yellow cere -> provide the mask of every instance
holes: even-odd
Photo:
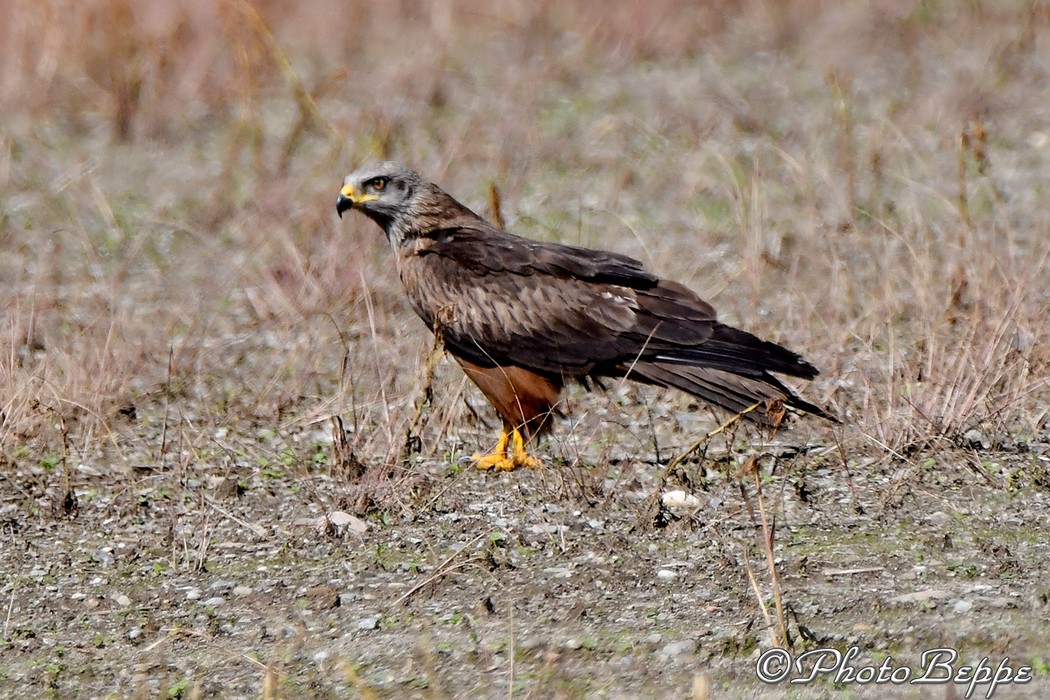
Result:
[[[347,184],[343,186],[340,192],[341,195],[348,198],[352,200],[354,199],[355,193],[353,186],[351,184]]]

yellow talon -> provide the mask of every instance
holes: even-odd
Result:
[[[501,432],[500,438],[492,452],[486,455],[476,455],[472,457],[476,468],[482,470],[509,471],[522,467],[537,468],[543,465],[539,460],[526,453],[524,439],[519,430],[515,429],[508,432],[505,427]],[[508,452],[508,445],[511,449]]]
[[[511,460],[507,457],[506,452],[510,437],[508,431],[504,428],[496,445],[492,452],[486,455],[475,454],[472,458],[477,469],[487,470],[507,471],[514,467],[508,465]]]
[[[523,437],[516,428],[512,433],[512,454],[511,459],[516,467],[541,468],[542,464],[540,460],[527,454]]]

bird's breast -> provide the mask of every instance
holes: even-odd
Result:
[[[410,305],[420,318],[433,330],[435,326],[435,319],[446,325],[452,321],[458,301],[451,289],[447,276],[440,267],[429,264],[426,256],[422,256],[410,247],[407,251],[403,249],[399,258],[399,274]]]

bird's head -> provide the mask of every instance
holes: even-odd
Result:
[[[390,227],[412,215],[417,200],[426,183],[417,173],[400,164],[391,162],[380,162],[363,166],[345,178],[337,200],[337,212],[340,216],[349,209],[357,209],[378,223],[389,235]]]
[[[447,194],[436,185],[425,180],[418,174],[403,165],[392,162],[380,162],[363,166],[345,178],[337,200],[337,211],[340,216],[349,209],[357,209],[374,221],[383,229],[391,243],[397,248],[407,241],[426,235],[433,231],[464,223],[477,224],[480,220],[474,213]]]

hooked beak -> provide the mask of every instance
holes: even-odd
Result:
[[[378,195],[365,193],[357,194],[352,184],[345,184],[341,190],[337,202],[337,212],[341,219],[343,211],[360,206],[367,202],[379,199]]]
[[[347,183],[341,190],[337,202],[337,213],[341,219],[344,211],[352,209],[355,204],[355,194],[353,186]]]

